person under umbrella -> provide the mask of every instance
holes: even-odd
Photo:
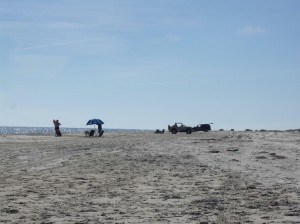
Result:
[[[98,124],[98,133],[100,138],[103,134],[104,132],[102,129],[102,124]]]
[[[97,125],[98,127],[98,136],[101,137],[103,135],[104,131],[102,129],[102,124],[104,124],[104,122],[102,120],[94,118],[95,119],[90,119],[87,123],[86,125]]]

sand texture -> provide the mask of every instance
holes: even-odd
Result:
[[[90,138],[79,135],[72,135],[60,137],[48,136],[18,136],[14,135],[0,136],[0,223],[37,223],[41,224],[64,223],[180,223],[300,223],[300,133],[274,132],[197,132],[190,135],[183,133],[173,134],[136,133],[106,134],[101,138],[94,137]]]

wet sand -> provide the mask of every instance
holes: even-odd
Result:
[[[0,136],[0,223],[103,223],[270,223],[300,223],[300,133],[274,132],[197,132],[190,135],[184,133],[172,134],[137,133],[133,134],[105,134],[100,138],[95,137],[89,138],[83,135],[70,135],[61,137],[47,136],[20,136],[14,135]]]

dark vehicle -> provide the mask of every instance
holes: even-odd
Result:
[[[183,123],[176,123],[172,126],[168,125],[168,130],[173,134],[177,134],[177,132],[186,132],[186,134],[191,134],[192,132],[192,127],[187,126],[182,124]]]
[[[201,131],[207,132],[211,130],[211,128],[210,124],[200,124],[192,128],[194,132]]]

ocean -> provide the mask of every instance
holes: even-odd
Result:
[[[55,135],[54,127],[14,127],[0,126],[0,135]],[[66,134],[79,134],[84,133],[84,131],[92,129],[93,128],[60,128],[61,131],[63,135]],[[129,129],[103,129],[105,133],[111,133],[115,132],[118,133],[123,132],[127,133],[144,132],[148,132],[149,130]]]

